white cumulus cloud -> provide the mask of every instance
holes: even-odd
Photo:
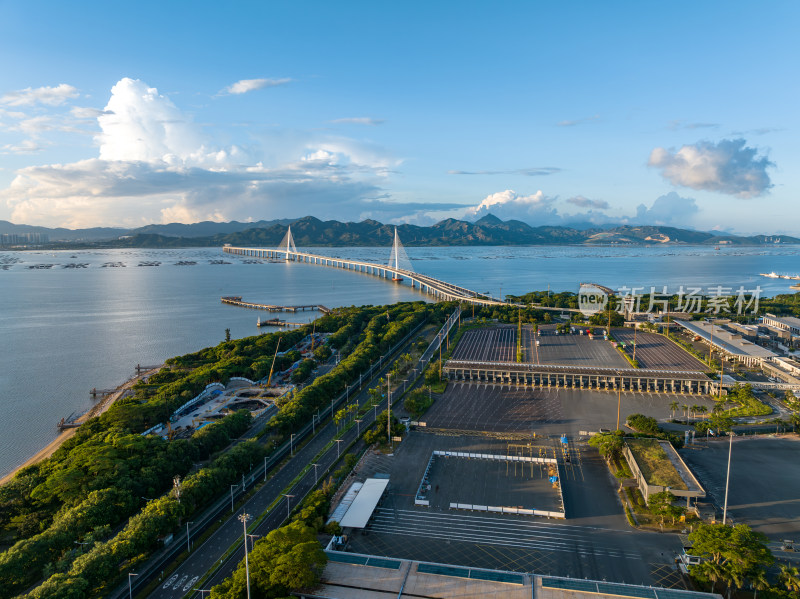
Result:
[[[550,220],[557,214],[553,206],[555,199],[547,196],[540,190],[531,195],[523,196],[512,190],[506,190],[489,195],[476,206],[467,212],[474,217],[479,218],[490,213],[504,220],[515,219],[534,224],[542,220]]]
[[[224,92],[234,95],[244,94],[245,93],[270,87],[274,87],[290,83],[293,79],[287,78],[274,79],[264,78],[258,79],[244,79],[236,82],[225,88]]]
[[[313,214],[322,218],[352,218],[367,209],[381,209],[374,201],[385,196],[377,183],[397,162],[376,146],[343,138],[307,139],[276,166],[268,168],[237,147],[220,148],[168,98],[142,81],[125,78],[112,87],[109,101],[103,110],[83,109],[73,112],[73,118],[85,119],[94,115],[100,128],[97,157],[68,164],[51,164],[18,169],[9,187],[0,192],[0,199],[10,207],[14,221],[51,226],[83,227],[105,225],[137,226],[153,222],[275,218],[295,217],[299,214]],[[25,122],[25,130],[32,134],[56,126],[45,117]],[[33,144],[0,147],[0,151],[35,151]]]
[[[0,97],[0,103],[12,106],[17,106],[34,105],[38,103],[53,106],[63,105],[67,100],[78,97],[79,93],[76,87],[63,83],[56,86],[51,87],[27,88],[9,92]]]
[[[101,132],[96,138],[100,148],[99,157],[104,160],[135,161],[161,160],[167,162],[186,162],[192,159],[203,146],[198,128],[166,97],[159,94],[157,89],[147,86],[143,81],[124,78],[111,88],[111,96],[104,110],[97,117]]]
[[[758,156],[755,148],[747,147],[744,139],[722,140],[718,143],[702,141],[692,145],[684,145],[676,152],[660,147],[655,148],[651,153],[648,165],[660,169],[663,177],[675,185],[701,190],[715,191],[743,198],[751,198],[764,194],[772,185],[766,169],[774,165],[766,157]]]

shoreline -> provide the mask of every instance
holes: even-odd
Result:
[[[118,386],[113,393],[105,397],[94,405],[85,413],[74,421],[81,424],[92,418],[102,414],[119,399],[136,383],[140,380],[156,373],[166,365],[163,363],[155,368],[135,375],[124,383]],[[48,444],[22,463],[0,478],[0,485],[6,484],[22,469],[47,459],[60,448],[62,444],[75,434],[77,428],[71,428],[60,432]]]

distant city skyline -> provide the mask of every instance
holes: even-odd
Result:
[[[296,218],[310,214],[322,219],[427,224],[449,217],[474,220],[488,213],[537,225],[650,224],[732,232],[800,235],[798,160],[795,60],[799,49],[795,30],[800,8],[795,2],[675,2],[665,6],[584,2],[568,4],[448,2],[389,5],[361,2],[339,4],[242,2],[223,7],[209,2],[117,4],[4,1],[0,48],[5,59],[0,78],[0,220],[51,227],[139,226],[156,223]]]

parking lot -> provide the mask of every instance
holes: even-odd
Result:
[[[496,460],[435,456],[429,476],[431,488],[427,493],[431,509],[446,510],[453,503],[487,506],[512,507],[553,512],[560,512],[562,508],[559,491],[548,481],[548,464],[520,463]],[[498,446],[491,454],[495,455],[517,455]],[[552,447],[542,447],[548,458],[553,459]],[[470,480],[470,484],[463,483]]]
[[[615,491],[616,484],[599,456],[579,441],[584,457],[581,477],[565,478],[561,483],[568,520],[453,510],[449,509],[449,498],[442,495],[437,504],[426,507],[414,506],[414,498],[432,450],[496,453],[508,452],[507,441],[483,436],[443,435],[412,431],[396,450],[391,460],[389,489],[365,534],[355,533],[350,536],[349,550],[368,554],[470,566],[641,584],[681,585],[680,577],[675,574],[672,559],[681,548],[676,536],[635,531],[628,526]],[[472,472],[446,471],[438,483],[440,495],[446,491],[465,498],[476,496],[484,489],[502,504],[515,502],[514,483],[523,481],[521,472],[480,470],[489,462],[474,460]],[[558,440],[544,439],[535,441],[550,447]]]
[[[728,516],[736,523],[746,523],[755,530],[764,533],[773,541],[788,539],[800,541],[800,479],[797,475],[797,461],[800,454],[800,441],[795,437],[734,437],[731,451],[731,467],[728,506]],[[729,446],[728,439],[711,439],[707,445],[703,442],[692,448],[681,449],[680,454],[706,489],[717,508],[718,518],[722,517]]]
[[[452,355],[453,359],[458,360],[506,362],[516,362],[516,326],[497,325],[479,329],[465,331]]]
[[[656,333],[637,331],[635,335],[636,341],[636,359],[641,368],[680,371],[706,371],[709,367],[675,343]],[[612,335],[617,341],[625,343],[630,349],[633,345],[635,332],[631,329],[617,328],[612,330]],[[627,354],[632,355],[632,348]]]
[[[428,427],[466,431],[478,431],[546,435],[568,434],[575,436],[581,431],[596,431],[602,428],[615,429],[618,395],[613,392],[593,391],[563,388],[549,388],[539,389],[469,383],[451,383],[422,419]],[[641,413],[664,421],[671,416],[670,403],[676,401],[682,406],[689,398],[684,395],[657,393],[623,392],[621,396],[621,423],[632,413]],[[699,396],[691,396],[691,403],[713,408],[713,400]]]
[[[526,361],[546,365],[558,365],[582,367],[603,367],[630,368],[629,364],[616,348],[612,347],[610,341],[604,341],[601,334],[591,339],[587,335],[571,334],[560,334],[556,335],[554,327],[541,327],[541,335],[535,335],[531,327],[527,327],[522,330]],[[535,345],[534,341],[539,341],[539,346]]]

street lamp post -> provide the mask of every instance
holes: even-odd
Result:
[[[726,525],[727,515],[728,495],[731,464],[732,445],[732,441],[734,434],[733,430],[728,433],[730,438],[729,445],[729,452],[727,470],[726,480],[725,495],[723,513],[723,525]]]
[[[230,485],[231,503],[231,507],[233,513],[234,510],[234,503],[233,490],[239,486],[237,485]]]
[[[132,594],[132,585],[131,581],[133,576],[137,576],[140,574],[134,573],[130,573],[129,571],[128,575],[129,587],[129,595],[130,599],[132,599],[133,595]]]
[[[266,482],[267,474],[267,458],[265,455],[264,460],[264,482]]]
[[[290,436],[290,451],[292,457],[293,455],[293,437],[296,436],[292,433]]]
[[[290,506],[290,498],[292,498],[296,495],[287,494],[283,494],[287,499],[287,519],[290,518],[291,511]]]
[[[335,440],[337,443],[337,460],[340,456],[340,444],[342,441],[342,439],[337,439]]]
[[[379,404],[377,403],[373,403],[374,411],[374,419],[377,423],[377,408]]]
[[[191,521],[187,521],[186,523],[187,543],[187,552],[190,552],[191,548],[190,547],[189,525],[195,522]]]
[[[360,419],[356,419],[355,421],[357,424],[357,436],[361,437],[360,436],[360,424],[362,420]]]
[[[238,519],[242,522],[243,526],[243,531],[245,555],[246,573],[247,591],[247,595],[248,599],[250,599],[250,592],[249,569],[249,565],[247,543],[247,522],[250,518],[249,514],[243,513],[238,516]]]

